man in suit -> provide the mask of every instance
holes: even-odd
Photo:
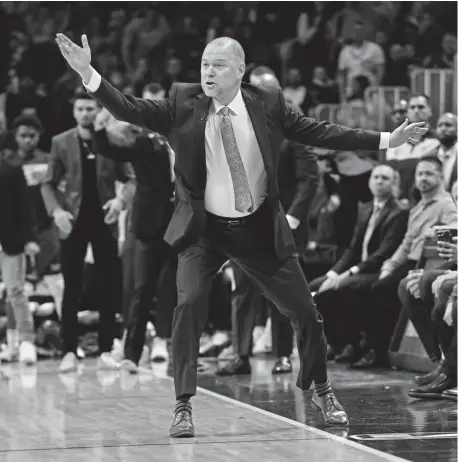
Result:
[[[120,139],[132,138],[131,134],[135,132],[133,145],[126,147],[112,144],[110,149],[100,153],[104,156],[115,161],[131,163],[135,174],[137,185],[132,207],[131,228],[135,241],[133,259],[133,270],[134,290],[125,322],[126,332],[124,347],[124,361],[120,364],[122,368],[133,373],[137,372],[138,365],[143,349],[146,325],[151,311],[153,298],[156,294],[159,276],[167,260],[172,257],[170,246],[162,239],[173,212],[173,172],[171,162],[171,150],[166,138],[156,133],[151,133],[132,125],[117,122],[106,128],[111,140],[115,136]],[[168,333],[176,297],[166,301],[162,296],[162,306],[157,308],[170,313],[166,318],[170,318],[170,322],[162,322],[156,327],[161,340],[170,337]],[[96,120],[94,137],[97,143],[100,136],[104,137],[104,122],[100,123]]]
[[[343,351],[335,358],[340,362],[346,362],[360,358],[359,339],[361,310],[365,308],[353,303],[353,294],[370,285],[377,279],[382,263],[392,255],[402,241],[406,230],[408,214],[392,196],[396,178],[394,169],[387,165],[379,165],[372,170],[369,182],[369,187],[373,196],[373,201],[363,204],[360,208],[358,219],[350,245],[341,257],[327,274],[310,282],[311,289],[319,291],[314,299],[324,320],[327,340],[335,352]]]
[[[47,169],[41,191],[48,214],[52,217],[60,233],[61,259],[61,266],[64,282],[64,290],[62,306],[62,329],[61,333],[64,346],[64,356],[60,366],[60,372],[74,371],[77,366],[78,321],[77,316],[82,295],[84,262],[88,243],[91,244],[97,270],[104,284],[100,288],[104,295],[105,303],[100,305],[99,351],[100,349],[99,367],[112,369],[118,367],[110,353],[113,342],[115,323],[115,313],[121,311],[120,302],[121,294],[114,289],[120,286],[118,279],[121,271],[118,255],[117,234],[117,224],[119,213],[131,199],[135,186],[133,178],[129,178],[125,164],[107,159],[94,153],[107,151],[111,149],[105,132],[95,140],[93,136],[93,123],[100,108],[95,100],[82,89],[75,91],[73,115],[78,126],[54,137]],[[124,184],[117,196],[115,189],[116,179]]]
[[[271,302],[265,299],[241,268],[233,265],[235,288],[232,300],[233,319],[232,326],[236,357],[217,371],[217,375],[224,376],[246,374],[252,373],[249,358],[252,352],[252,333],[255,326],[256,316],[262,302],[267,303],[268,312],[271,316],[273,349],[277,359],[272,370],[272,374],[287,373],[292,371],[290,357],[293,347],[293,331],[289,319],[271,306]],[[297,251],[300,256],[304,250],[307,242],[308,226],[308,211],[316,193],[318,182],[318,168],[315,156],[309,152],[305,146],[289,141],[283,141],[280,150],[278,169],[278,183],[281,203],[286,212],[286,217],[294,235]],[[279,87],[279,81],[267,67],[265,73],[260,73],[256,67],[250,75],[251,83],[262,88],[274,90]]]
[[[293,236],[279,200],[277,173],[279,147],[285,138],[309,145],[349,149],[374,149],[400,145],[410,137],[420,136],[424,131],[421,124],[402,125],[391,134],[348,129],[326,123],[317,123],[287,107],[280,89],[271,93],[241,82],[245,71],[244,52],[238,41],[225,37],[216,39],[208,44],[203,53],[201,63],[201,84],[174,84],[167,99],[157,102],[151,102],[124,95],[113,87],[92,68],[90,49],[86,36],[82,37],[84,47],[79,47],[62,34],[58,34],[56,40],[62,54],[73,69],[79,73],[88,90],[117,118],[168,135],[175,154],[175,191],[176,207],[164,239],[179,252],[177,279],[178,303],[174,313],[172,340],[172,357],[177,403],[170,433],[171,437],[191,437],[195,436],[190,399],[196,392],[196,365],[199,347],[199,338],[205,325],[208,295],[215,275],[225,260],[230,259],[244,270],[258,287],[291,321],[298,337],[301,364],[297,384],[303,391],[315,383],[312,405],[321,413],[328,424],[348,424],[347,415],[333,393],[327,376],[326,359],[326,346],[321,317],[317,311],[298,261]]]
[[[452,243],[438,242],[438,252],[446,261],[437,268],[425,271],[419,270],[410,274],[399,283],[398,294],[405,312],[409,316],[430,359],[437,366],[427,374],[415,377],[416,384],[420,386],[427,385],[437,378],[441,371],[443,364],[442,356],[446,354],[450,344],[450,339],[442,341],[448,337],[448,327],[443,324],[442,320],[444,313],[437,309],[441,305],[445,309],[444,303],[437,303],[436,288],[442,285],[442,281],[449,278],[453,286],[456,282],[457,260],[456,256],[457,248],[456,241]]]
[[[457,116],[452,113],[444,113],[439,119],[437,123],[436,132],[440,145],[437,150],[437,155],[443,164],[444,186],[447,192],[451,192],[453,186],[457,179],[458,146],[457,139]]]

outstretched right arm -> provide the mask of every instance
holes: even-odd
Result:
[[[91,65],[91,53],[86,36],[82,36],[83,47],[79,47],[63,34],[57,34],[56,41],[62,54],[69,64],[81,77],[86,88],[102,106],[106,108],[116,119],[149,129],[167,136],[172,127],[174,116],[174,110],[169,98],[158,101],[151,101],[124,95],[103,78]]]

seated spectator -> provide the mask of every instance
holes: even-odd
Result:
[[[400,172],[400,198],[403,199],[413,200],[412,190],[412,186],[414,182],[415,170],[419,158],[423,156],[432,154],[438,148],[440,143],[431,129],[419,140],[410,140],[402,146],[397,148],[388,148],[386,152],[386,161],[390,163],[396,169]],[[413,95],[409,98],[407,116],[410,122],[425,122],[428,127],[432,112],[429,97],[425,95]]]
[[[310,88],[316,92],[316,100],[318,104],[334,104],[339,102],[339,98],[338,87],[336,81],[330,78],[327,71],[324,67],[316,66],[313,72],[313,77],[312,82]]]
[[[371,85],[378,85],[381,83],[385,69],[385,58],[384,53],[380,46],[370,41],[366,40],[366,24],[362,21],[356,21],[354,25],[353,34],[353,43],[349,45],[344,46],[339,55],[338,74],[338,78],[341,101],[346,101],[350,95],[352,90],[352,82],[354,77],[362,75],[367,77]]]
[[[376,280],[383,261],[392,256],[404,237],[407,225],[407,211],[402,209],[393,196],[393,189],[395,178],[395,173],[391,166],[381,165],[373,168],[369,182],[369,186],[374,200],[362,205],[351,243],[342,256],[325,276],[316,279],[310,283],[311,290],[318,290],[315,300],[325,321],[326,336],[334,351],[340,352],[345,345],[349,344],[338,360],[343,362],[359,359],[360,355],[359,340],[359,313],[355,310],[355,306],[347,303],[354,291],[358,291],[361,287],[370,286]]]
[[[430,399],[445,398],[451,398],[456,400],[457,372],[457,340],[456,336],[457,332],[457,288],[456,279],[457,273],[454,274],[437,288],[437,308],[434,310],[440,313],[435,322],[442,327],[436,332],[445,345],[444,359],[440,367],[434,377],[428,382],[409,391],[409,397]]]
[[[405,54],[403,46],[398,43],[392,45],[389,49],[388,57],[386,65],[386,71],[382,81],[384,86],[404,86],[408,88],[410,87],[409,67],[409,62]]]
[[[396,101],[393,107],[391,114],[392,128],[394,129],[396,128],[404,122],[406,118],[408,105],[407,101],[403,100],[399,100],[401,101]]]
[[[451,33],[447,32],[443,36],[441,43],[441,49],[439,52],[426,57],[423,62],[423,67],[427,68],[444,69],[456,69],[454,62],[457,50],[457,39],[456,34]]]
[[[421,386],[428,384],[439,375],[443,363],[441,359],[442,353],[446,353],[449,345],[448,341],[443,342],[444,336],[440,336],[439,331],[443,331],[444,324],[440,322],[444,312],[441,308],[445,309],[444,302],[436,298],[437,289],[442,286],[443,282],[454,278],[456,284],[456,271],[457,267],[456,254],[457,246],[456,241],[452,244],[438,241],[438,250],[446,261],[437,269],[425,271],[421,270],[413,271],[400,282],[398,289],[398,294],[405,312],[409,316],[430,359],[436,366],[433,371],[423,376],[416,377],[415,382]]]
[[[308,107],[306,107],[310,105],[310,97],[308,94],[308,90],[304,84],[299,70],[295,68],[290,68],[287,72],[286,79],[286,83],[283,92],[286,101],[294,107],[298,111],[302,113],[307,113]]]
[[[443,164],[444,186],[447,191],[451,192],[453,186],[457,180],[457,166],[458,154],[457,131],[457,115],[450,113],[445,113],[438,119],[436,132],[440,145],[437,150],[437,155]]]
[[[397,295],[399,282],[406,277],[409,272],[418,266],[426,237],[431,233],[432,227],[439,224],[448,225],[452,224],[456,226],[456,205],[450,195],[443,188],[442,164],[435,156],[421,158],[416,168],[415,177],[416,186],[420,192],[421,198],[418,204],[411,209],[409,216],[407,231],[403,241],[392,257],[386,260],[383,264],[377,279],[367,290],[361,290],[356,294],[358,301],[366,306],[361,321],[367,336],[367,352],[360,360],[351,366],[357,369],[363,369],[387,364],[387,352],[392,332],[400,313],[400,302]]]

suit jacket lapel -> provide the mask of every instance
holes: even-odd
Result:
[[[250,118],[253,126],[254,131],[263,159],[269,181],[269,185],[271,184],[271,180],[273,177],[273,164],[272,155],[267,128],[267,124],[264,103],[248,92],[244,89],[242,89],[242,95]]]
[[[196,97],[194,105],[193,127],[193,131],[195,139],[196,146],[196,150],[199,155],[202,153],[205,154],[205,130],[211,99],[202,93]]]

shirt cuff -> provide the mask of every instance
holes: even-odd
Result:
[[[91,78],[88,84],[86,85],[83,80],[83,85],[86,89],[92,93],[94,93],[99,89],[101,82],[101,76],[98,72],[94,70],[92,74]]]
[[[350,274],[355,275],[359,273],[360,272],[360,268],[358,266],[354,266],[349,269]]]
[[[326,277],[329,278],[334,278],[338,277],[338,273],[336,273],[336,272],[332,270],[327,273],[326,272]]]
[[[390,132],[381,132],[380,135],[380,140],[379,149],[388,149],[389,147],[390,136]]]

